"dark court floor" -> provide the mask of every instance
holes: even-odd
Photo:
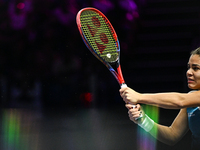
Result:
[[[1,109],[0,120],[1,127],[0,130],[0,149],[3,150],[170,150],[190,150],[190,133],[187,134],[179,143],[172,147],[161,143],[150,136],[129,120],[125,106],[118,106],[115,108],[81,108],[76,106],[63,109],[54,108],[37,111],[25,109]],[[163,117],[162,122],[169,124],[171,120]]]

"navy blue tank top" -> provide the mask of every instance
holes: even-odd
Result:
[[[197,149],[200,150],[200,108],[198,107],[189,107],[191,108],[187,108],[188,120],[189,127],[192,133],[192,149],[197,150]]]

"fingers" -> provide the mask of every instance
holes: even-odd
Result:
[[[122,88],[119,90],[120,94],[120,95],[123,99],[124,101],[126,97],[126,92],[127,86],[126,88]]]
[[[127,103],[136,104],[138,100],[138,94],[140,93],[135,92],[135,91],[128,87],[124,88],[122,88],[118,91],[120,91],[120,95],[125,103]]]
[[[141,107],[140,104],[136,104],[138,105],[134,105],[140,110]]]
[[[121,93],[122,93],[129,87],[125,87],[123,88],[122,88],[118,91]]]
[[[142,112],[141,111],[137,111],[133,109],[130,109],[128,112],[130,120],[135,121],[133,122],[138,123],[137,120],[137,118],[139,118]]]
[[[129,98],[130,100],[128,90],[130,88],[127,87],[125,88],[121,88],[120,91],[120,95],[123,99],[125,102],[125,103],[129,103]]]
[[[127,109],[131,109],[135,108],[136,110],[136,107],[139,111],[141,107],[139,104],[135,105],[129,104],[127,104],[125,105]]]
[[[130,120],[136,123],[137,125],[138,121],[141,121],[137,119],[140,118],[141,118],[142,114],[143,116],[143,111],[141,106],[140,105],[140,104],[135,105],[135,107],[132,106],[134,105],[128,104],[124,105],[127,107]]]
[[[133,109],[134,108],[132,104],[127,104],[125,105],[127,109]]]
[[[137,103],[137,98],[139,94],[133,90],[127,87],[123,88],[122,87],[119,91],[121,96],[125,102],[127,104],[125,105],[128,110],[129,117],[130,119],[131,120],[136,123],[139,123],[138,120],[139,122],[141,117],[142,119],[143,113],[141,106],[138,104]],[[133,105],[134,104],[136,105]]]

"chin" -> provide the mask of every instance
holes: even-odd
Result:
[[[189,89],[194,90],[199,90],[199,88],[191,87],[189,87]]]
[[[188,85],[188,89],[189,88],[193,90],[194,90],[198,89],[194,86]]]

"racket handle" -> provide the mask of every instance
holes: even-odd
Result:
[[[121,88],[123,88],[127,87],[127,86],[124,82],[122,85],[121,83]],[[140,116],[134,120],[137,120],[143,117],[143,115],[141,113]],[[136,106],[136,105],[132,105],[134,109]]]
[[[128,86],[124,83],[122,83],[121,86],[121,88],[124,88]]]

